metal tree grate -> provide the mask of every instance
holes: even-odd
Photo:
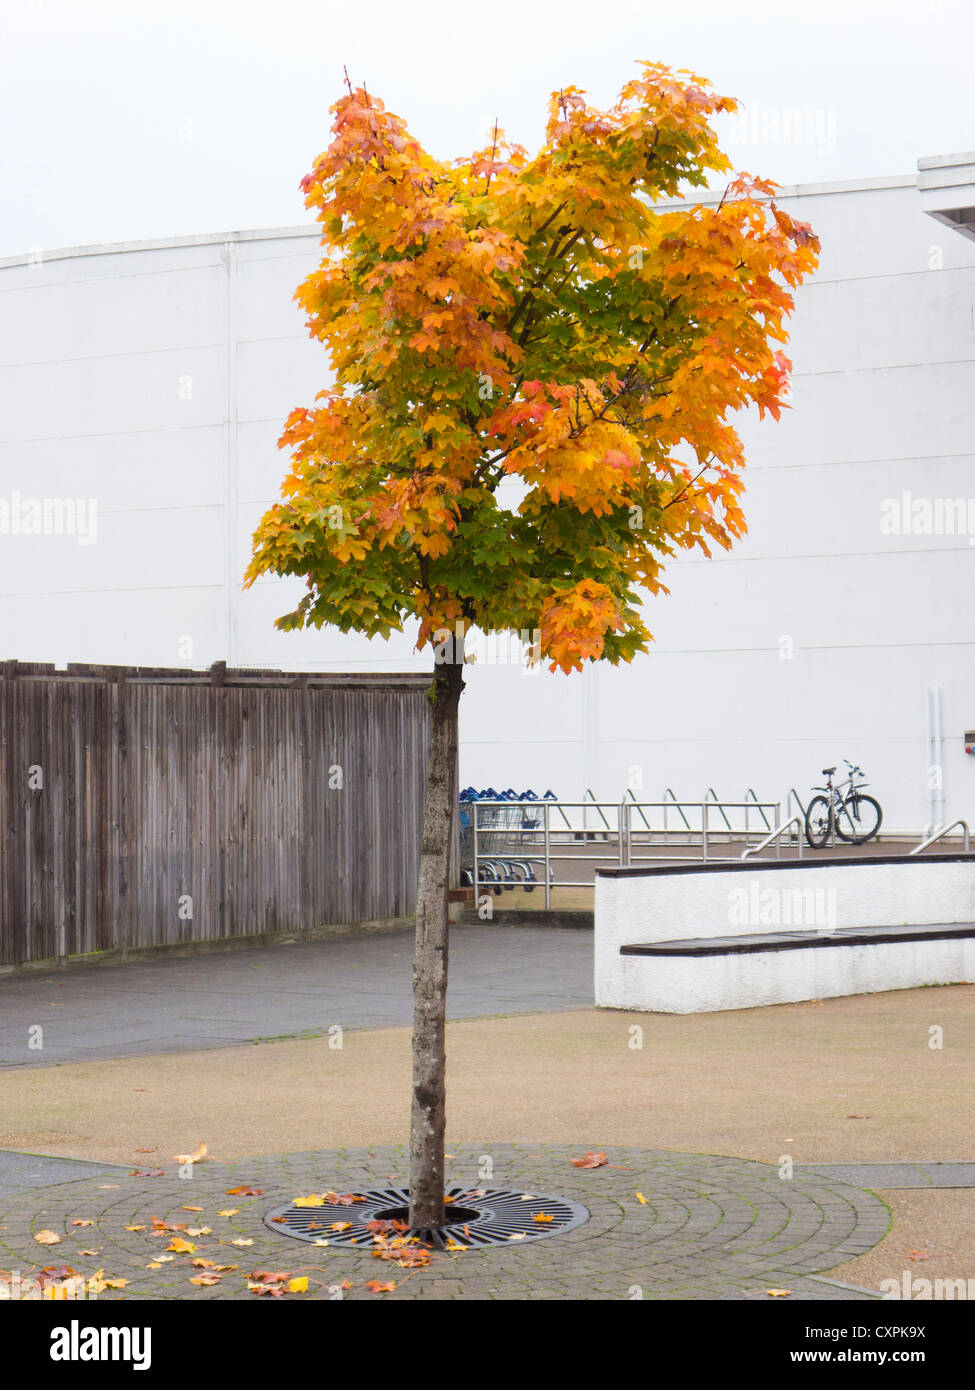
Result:
[[[413,1236],[439,1250],[457,1246],[469,1250],[542,1239],[574,1229],[589,1219],[588,1209],[563,1197],[511,1189],[454,1187],[447,1190],[447,1223],[441,1227],[401,1229],[401,1234]],[[371,1250],[374,1234],[366,1228],[369,1221],[404,1221],[408,1220],[409,1189],[389,1187],[344,1195],[355,1197],[355,1202],[326,1202],[318,1206],[296,1206],[294,1200],[267,1213],[264,1224],[279,1234],[314,1243],[326,1242],[330,1246]],[[551,1219],[536,1221],[537,1216]]]

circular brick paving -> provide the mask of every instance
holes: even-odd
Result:
[[[173,1168],[160,1177],[100,1174],[7,1198],[0,1216],[0,1268],[30,1277],[44,1266],[67,1264],[84,1276],[96,1271],[129,1281],[121,1291],[105,1290],[99,1298],[252,1299],[247,1277],[256,1269],[309,1278],[308,1292],[288,1293],[285,1298],[666,1299],[765,1299],[767,1287],[790,1289],[794,1299],[855,1298],[857,1292],[811,1278],[871,1249],[888,1230],[888,1209],[875,1195],[832,1177],[803,1172],[784,1179],[773,1166],[740,1159],[607,1147],[608,1165],[582,1170],[570,1162],[585,1151],[554,1144],[456,1145],[448,1162],[447,1185],[502,1186],[561,1195],[589,1209],[589,1221],[548,1240],[454,1254],[437,1253],[429,1267],[408,1271],[349,1248],[302,1246],[265,1226],[266,1213],[300,1195],[402,1184],[407,1177],[408,1159],[402,1147],[274,1155],[228,1163],[204,1162],[182,1181]],[[158,1238],[126,1226],[151,1227],[153,1217],[210,1232],[182,1238],[196,1245],[195,1252],[178,1252],[152,1269],[172,1237]],[[203,1272],[193,1259],[238,1266],[209,1287],[189,1284]],[[42,1248],[32,1237],[43,1228],[61,1235],[61,1244]],[[374,1278],[397,1287],[379,1296],[364,1288]],[[239,1185],[259,1189],[261,1195],[227,1194]],[[73,1220],[92,1221],[92,1226],[73,1227]]]

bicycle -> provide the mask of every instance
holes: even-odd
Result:
[[[862,787],[869,784],[864,781],[856,782],[856,777],[864,778],[861,768],[843,759],[850,772],[847,781],[835,786],[832,779],[837,767],[822,769],[827,779],[825,787],[814,789],[827,793],[811,800],[805,814],[805,836],[810,848],[823,848],[834,832],[840,839],[852,844],[864,844],[878,834],[882,821],[882,809],[874,798],[862,793]]]

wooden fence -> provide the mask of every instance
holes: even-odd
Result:
[[[207,672],[72,665],[61,672],[47,665],[3,663],[0,724],[0,965],[99,951],[215,940],[406,916],[414,910],[429,720],[428,677],[228,671],[221,662]]]

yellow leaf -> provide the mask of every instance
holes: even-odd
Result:
[[[220,1210],[217,1214],[223,1217],[230,1217],[238,1213],[240,1209],[235,1208],[233,1209],[228,1209]]]
[[[791,1295],[791,1290],[777,1289],[768,1289],[764,1291],[771,1297],[787,1297]]]
[[[532,1220],[537,1223],[541,1224],[554,1222],[554,1218],[552,1215],[544,1213],[536,1213],[532,1215]]]
[[[207,1145],[201,1142],[196,1150],[192,1154],[178,1155],[173,1156],[175,1162],[182,1165],[189,1164],[194,1164],[204,1159],[207,1155]]]
[[[51,1230],[44,1229],[34,1235],[34,1238],[37,1243],[46,1246],[61,1243],[61,1237]]]
[[[253,1245],[253,1239],[248,1239],[238,1238],[231,1241],[231,1244],[240,1247]]]
[[[188,1253],[192,1254],[196,1253],[197,1248],[194,1244],[179,1237],[174,1237],[172,1241],[166,1247],[167,1250],[179,1253]]]
[[[647,1200],[644,1195],[640,1192],[636,1192],[635,1195],[636,1199],[640,1202],[641,1205],[647,1205]]]
[[[289,1290],[294,1293],[302,1293],[307,1291],[309,1282],[307,1276],[302,1276],[291,1279],[288,1284]]]
[[[326,1205],[326,1200],[324,1196],[319,1194],[311,1194],[307,1196],[293,1199],[293,1205],[297,1207],[320,1207]]]

